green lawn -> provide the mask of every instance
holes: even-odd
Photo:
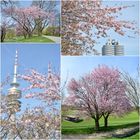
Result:
[[[104,128],[103,126],[104,122],[102,118],[101,117],[100,123],[100,127],[101,125],[100,131],[110,131],[123,128],[126,128],[138,125],[138,122],[139,120],[137,112],[132,112],[128,114],[123,117],[119,118],[118,117],[110,116],[109,120],[109,124],[108,128]],[[68,121],[62,121],[62,134],[91,134],[95,132],[94,127],[94,121],[93,119],[89,119],[78,123],[76,123]],[[138,135],[137,133],[136,136],[133,137],[138,137]]]
[[[40,36],[34,36],[30,38],[25,39],[25,38],[21,36],[19,37],[15,37],[12,39],[7,40],[9,39],[5,39],[4,43],[5,42],[41,42],[44,43],[42,42],[47,43],[45,42],[49,43],[51,43],[55,42],[50,39]]]

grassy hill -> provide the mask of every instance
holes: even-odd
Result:
[[[131,113],[124,115],[126,116],[120,117],[110,116],[109,121],[108,128],[104,128],[104,121],[102,117],[100,120],[100,128],[101,126],[100,130],[101,132],[117,130],[118,129],[120,129],[132,127],[138,125],[139,121],[139,118],[137,112],[131,112]],[[94,126],[94,121],[91,117],[90,119],[83,120],[82,122],[76,123],[64,120],[62,122],[62,134],[68,135],[71,134],[91,134],[95,133]],[[135,137],[133,138],[138,138],[139,134],[138,132],[135,136],[131,136],[132,138]]]

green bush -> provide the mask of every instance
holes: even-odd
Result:
[[[14,29],[10,28],[11,29],[7,29],[6,35],[6,39],[11,39],[17,36],[16,35],[16,34]]]
[[[59,27],[54,26],[50,26],[46,28],[42,31],[42,34],[50,36],[60,36],[60,27],[58,26]]]

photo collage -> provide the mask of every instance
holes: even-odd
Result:
[[[0,0],[1,10],[0,14],[1,18],[0,23],[1,41],[0,52],[1,56],[0,61],[1,68],[0,117],[0,139],[5,140],[84,140],[117,140],[121,139],[128,140],[139,140],[140,133],[139,131],[140,103],[140,92],[139,75],[140,71],[139,60],[139,33],[140,29],[139,24],[140,14],[139,10],[140,0]]]

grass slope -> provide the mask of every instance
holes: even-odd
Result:
[[[34,36],[30,38],[25,39],[24,37],[20,36],[21,37],[16,37],[12,39],[8,40],[5,39],[5,42],[43,42],[41,43],[45,42],[43,43],[49,42],[47,43],[51,43],[55,42],[53,41],[52,40],[45,37],[39,36]]]
[[[123,128],[126,128],[138,125],[138,122],[139,120],[137,112],[132,112],[128,114],[123,117],[118,117],[110,116],[109,120],[109,124],[108,128],[105,128],[103,127],[104,123],[103,119],[101,117],[100,123],[100,127],[101,125],[100,131],[110,131]],[[93,119],[89,119],[78,123],[76,123],[68,121],[62,121],[62,134],[91,134],[95,132],[94,129],[94,121]],[[131,136],[134,140],[135,136],[137,139],[139,134],[137,134],[133,136]],[[112,139],[114,140],[116,138]]]

